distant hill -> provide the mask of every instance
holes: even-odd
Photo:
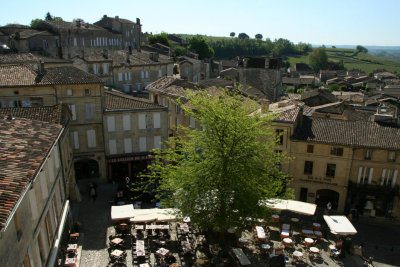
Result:
[[[361,69],[368,73],[372,72],[376,69],[385,69],[393,71],[400,73],[400,62],[399,62],[385,58],[372,55],[372,51],[368,53],[357,53],[357,50],[353,49],[339,48],[326,48],[327,53],[329,61],[340,62],[338,61],[343,60],[346,69]],[[297,57],[289,57],[289,61],[293,66],[293,63],[309,63],[308,59],[308,55]]]

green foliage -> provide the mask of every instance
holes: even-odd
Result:
[[[31,20],[30,26],[33,28],[34,27],[39,23],[43,21],[44,20],[40,19],[36,18],[36,19]]]
[[[51,15],[50,12],[47,12],[46,17],[45,15],[45,20],[50,21],[62,21],[64,20],[60,17],[56,17]]]
[[[231,32],[230,34],[230,38],[231,36],[232,38],[235,36],[235,32]]]
[[[327,91],[331,92],[336,91],[341,91],[341,87],[337,84],[332,84],[328,87]]]
[[[263,39],[263,35],[258,33],[258,34],[255,35],[255,37],[258,41],[259,40]]]
[[[159,43],[166,46],[171,47],[171,43],[168,38],[168,34],[164,32],[161,32],[163,33],[153,35],[149,35],[148,38],[149,44],[152,45],[158,43]]]
[[[357,45],[356,48],[358,52],[361,52],[368,53],[368,49],[360,45]]]
[[[213,49],[202,36],[195,36],[189,39],[189,47],[188,45],[189,50],[190,50],[198,54],[199,55],[199,59],[212,58],[213,58],[214,54],[214,50]]]
[[[315,49],[309,54],[309,62],[312,66],[314,68],[315,72],[319,72],[319,71],[327,68],[328,64],[328,57],[326,51],[324,47],[320,47]]]
[[[332,49],[336,49],[336,46],[332,46]]]
[[[249,39],[249,36],[245,33],[239,33],[238,38],[241,39]]]
[[[183,128],[186,137],[177,137],[169,138],[167,148],[161,151],[154,151],[155,155],[154,163],[149,166],[150,172],[142,177],[151,182],[157,181],[159,185],[157,192],[165,207],[178,207],[182,215],[190,217],[193,224],[198,227],[223,233],[230,227],[248,225],[246,218],[269,218],[269,209],[259,203],[260,201],[278,197],[285,198],[290,194],[284,190],[289,178],[279,170],[279,165],[285,158],[284,153],[276,153],[275,149],[277,138],[276,134],[270,127],[271,115],[264,113],[259,113],[249,116],[256,108],[255,102],[235,94],[223,88],[219,88],[213,95],[206,91],[187,92],[188,103],[182,106],[186,115],[193,116],[198,124],[203,126],[201,130]]]
[[[175,56],[181,56],[186,54],[186,48],[181,46],[176,46],[175,48],[174,46]]]

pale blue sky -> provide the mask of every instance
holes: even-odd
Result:
[[[105,13],[109,16],[118,16],[134,21],[140,17],[144,32],[193,33],[220,36],[229,36],[229,32],[244,32],[253,38],[256,33],[260,33],[266,38],[285,38],[295,43],[300,41],[315,44],[400,46],[400,0],[246,0],[200,0],[195,1],[185,0],[99,0],[95,1],[83,0],[72,0],[66,1],[58,0],[17,0],[9,1],[3,0],[1,5],[0,25],[11,23],[29,24],[33,18],[44,18],[47,11],[68,21],[77,18],[81,18],[90,23],[97,22]]]

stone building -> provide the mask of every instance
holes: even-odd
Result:
[[[111,32],[99,26],[87,23],[86,23],[78,19],[73,22],[57,21],[42,21],[35,24],[34,29],[42,31],[47,31],[59,37],[53,42],[48,44],[48,46],[56,48],[57,52],[56,54],[51,54],[50,56],[63,58],[66,59],[70,59],[76,56],[84,57],[87,54],[92,54],[96,52],[100,52],[104,49],[112,50],[123,49],[124,47],[122,35],[121,33],[117,33]]]
[[[48,57],[40,55],[35,55],[31,53],[11,53],[9,54],[0,54],[0,65],[4,65],[27,64],[31,64],[36,68],[38,68],[39,64],[42,62],[45,68],[50,67],[57,67],[72,66],[72,61],[55,58]]]
[[[102,19],[93,24],[101,27],[106,29],[112,33],[117,33],[121,34],[121,38],[122,48],[131,51],[135,49],[140,51],[141,45],[141,26],[139,17],[136,19],[136,23],[126,19],[119,18],[119,16],[111,17],[104,15]]]
[[[146,90],[147,85],[162,77],[171,76],[173,75],[173,69],[174,65],[173,61],[170,57],[154,52],[140,51],[142,52],[134,51],[131,52],[121,50],[113,53],[113,85],[119,90],[126,93],[142,92],[142,91]]]
[[[133,97],[114,90],[106,90],[104,101],[104,114],[103,118],[104,124],[104,134],[106,159],[109,179],[115,181],[124,181],[125,177],[134,178],[137,174],[145,169],[152,159],[151,152],[152,149],[161,149],[163,142],[167,140],[168,136],[168,119],[167,108],[145,99]]]
[[[60,152],[60,140],[63,130],[61,125],[41,121],[8,117],[0,119],[0,155],[1,159],[0,178],[0,201],[2,205],[0,211],[0,226],[1,230],[0,249],[0,266],[54,266],[57,252],[57,245],[61,236],[62,229],[68,220],[69,203],[65,193],[65,181],[63,177],[63,165]]]
[[[102,79],[105,85],[114,85],[113,77],[112,58],[109,58],[108,51],[103,51],[103,53],[90,55],[86,55],[82,58],[78,57],[73,58],[73,66],[74,66],[84,71],[95,75]]]
[[[96,179],[105,180],[106,176],[105,165],[103,137],[102,101],[104,93],[103,81],[94,75],[85,72],[74,67],[63,67],[45,68],[43,64],[39,64],[36,69],[31,65],[14,65],[0,66],[0,101],[1,107],[29,107],[52,106],[62,102],[69,105],[72,114],[70,130],[71,141],[76,179]]]
[[[192,82],[196,82],[200,81],[201,77],[202,67],[202,61],[198,59],[186,56],[182,56],[178,58],[178,59],[180,71],[180,77],[183,79],[187,79],[187,80]]]

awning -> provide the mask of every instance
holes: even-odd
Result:
[[[134,209],[133,204],[129,204],[129,205],[116,206],[112,206],[111,209],[111,219],[114,220],[119,220],[132,218],[134,215]]]
[[[182,218],[176,216],[177,212],[175,209],[162,209],[154,208],[152,209],[134,209],[130,221],[134,223],[142,223],[154,221],[164,222],[175,221]]]
[[[334,216],[324,215],[323,217],[331,231],[334,233],[341,235],[353,235],[357,233],[356,229],[354,227],[350,221],[344,216]]]
[[[315,213],[316,208],[316,204],[293,200],[275,199],[269,199],[271,200],[264,201],[263,204],[272,209],[283,210],[288,210],[297,213],[308,215],[314,215]]]

